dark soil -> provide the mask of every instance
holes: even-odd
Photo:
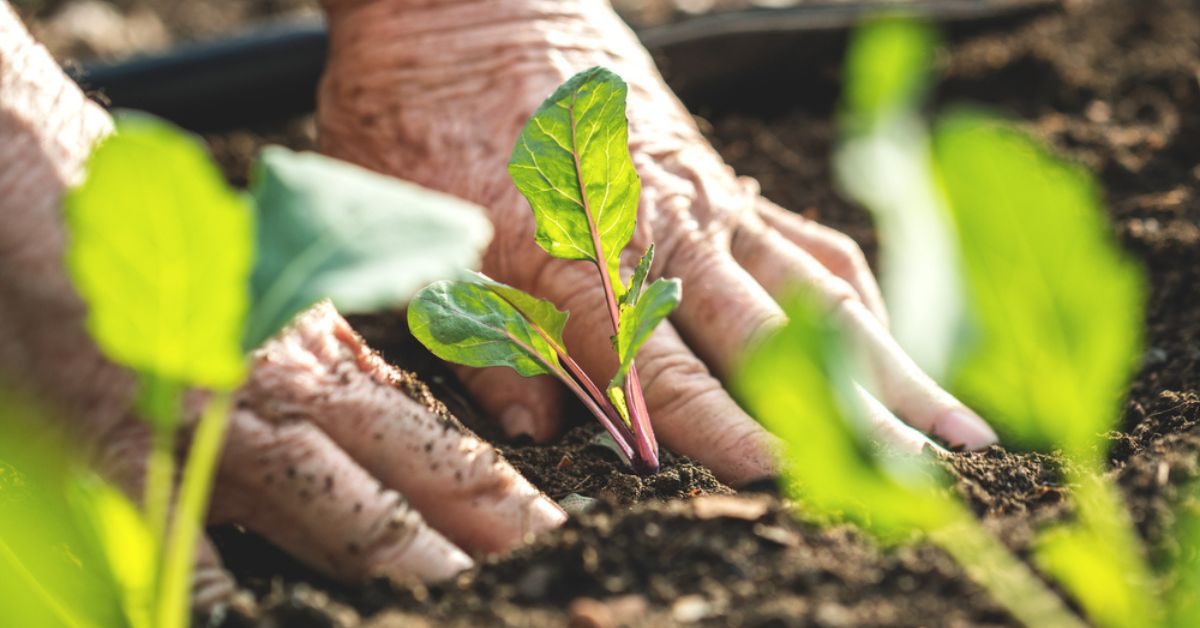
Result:
[[[590,443],[598,428],[581,419],[553,446],[502,442],[494,427],[470,408],[450,375],[405,339],[395,316],[355,318],[355,326],[388,357],[423,374],[435,392],[465,423],[499,444],[516,467],[557,500],[572,494],[598,498],[564,526],[504,559],[487,562],[450,585],[402,588],[382,583],[351,591],[317,578],[256,539],[234,530],[215,531],[229,566],[257,598],[245,615],[225,617],[228,625],[430,625],[657,625],[698,622],[713,625],[988,625],[1014,622],[940,550],[918,542],[884,550],[849,526],[824,529],[797,519],[766,485],[747,502],[728,503],[719,495],[732,492],[694,462],[667,454],[663,473],[646,479],[628,473],[612,452]],[[1112,434],[1111,464],[1139,528],[1156,556],[1169,551],[1170,507],[1184,484],[1198,475],[1200,393],[1200,145],[1200,6],[1188,0],[1065,0],[1062,8],[996,29],[954,35],[940,61],[939,104],[969,100],[1002,109],[1065,154],[1091,168],[1102,179],[1116,233],[1125,247],[1145,263],[1151,285],[1143,366],[1131,388],[1120,431]],[[704,116],[711,140],[739,173],[757,178],[770,199],[850,233],[870,254],[875,248],[874,232],[865,211],[843,198],[831,185],[832,100],[802,97],[784,109],[747,103],[739,108],[705,109],[705,103],[688,103]],[[1038,526],[1070,515],[1070,487],[1063,484],[1056,456],[992,450],[955,455],[950,465],[957,480],[954,488],[1004,541],[1023,554]],[[265,134],[302,146],[312,145],[311,122],[305,120],[210,139],[233,180],[244,180],[246,158]],[[814,77],[836,76],[837,58],[811,71]],[[814,94],[837,93],[835,88],[812,88]]]

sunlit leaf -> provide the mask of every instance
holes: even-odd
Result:
[[[890,17],[869,22],[856,31],[847,53],[843,124],[850,124],[858,130],[905,110],[915,110],[921,108],[932,73],[933,55],[937,40],[936,33],[928,25],[908,19]]]
[[[620,305],[635,305],[639,299],[653,259],[654,253],[654,245],[650,244],[635,268],[625,292],[620,299]]]
[[[681,301],[681,282],[677,279],[659,279],[648,286],[633,305],[621,305],[619,326],[615,341],[619,365],[608,388],[618,388],[622,386],[640,348],[650,337],[655,328],[674,311]]]
[[[456,275],[460,268],[474,267],[491,236],[491,226],[482,209],[462,200],[313,153],[296,153],[280,147],[265,149],[256,167],[251,187],[259,215],[258,256],[252,279],[253,310],[243,343],[249,350],[284,327],[297,313],[327,297],[343,312],[368,312],[404,303],[425,283]]]
[[[802,298],[787,305],[788,325],[754,347],[735,378],[735,388],[751,414],[782,439],[784,446],[783,463],[792,490],[808,511],[831,519],[857,521],[887,540],[903,538],[914,530],[932,530],[958,517],[960,511],[939,487],[939,475],[920,458],[909,458],[901,471],[901,461],[882,458],[861,426],[849,413],[859,413],[846,360],[849,353],[819,307]]]
[[[536,327],[545,332],[545,336],[557,350],[565,352],[563,333],[570,314],[560,310],[550,301],[538,298],[513,287],[493,280],[480,273],[472,273],[480,284],[486,287],[508,302],[530,321]]]
[[[1120,400],[1139,356],[1143,302],[1141,271],[1119,250],[1107,224],[1096,185],[1086,171],[1063,162],[1011,126],[979,113],[961,112],[945,117],[937,127],[934,144],[937,167],[961,236],[960,244],[977,336],[965,354],[955,380],[955,388],[993,422],[1007,442],[1045,449],[1061,447],[1074,458],[1097,460],[1101,433],[1115,426]]]
[[[144,524],[140,524],[136,510],[121,494],[103,484],[79,464],[85,457],[46,429],[48,418],[29,403],[0,392],[0,606],[5,626],[150,626],[145,621],[145,599],[129,595],[144,582]],[[96,490],[79,492],[85,486]]]
[[[102,143],[89,158],[87,180],[65,196],[65,215],[69,237],[66,260],[74,285],[88,305],[87,325],[95,341],[110,359],[156,378],[217,389],[231,389],[241,382],[245,368],[240,339],[248,305],[247,284],[252,259],[253,219],[245,200],[228,187],[196,138],[178,132],[164,122],[142,115],[122,115],[117,118],[116,133]]]
[[[408,306],[408,324],[414,336],[435,355],[447,361],[474,367],[509,366],[525,377],[552,373],[560,368],[555,349],[519,309],[488,286],[468,281],[439,281],[421,290]]]
[[[592,68],[575,75],[555,91],[533,115],[524,128],[514,148],[508,169],[513,181],[530,203],[537,221],[536,242],[554,257],[595,261],[608,269],[617,297],[624,291],[618,272],[619,254],[633,235],[640,193],[640,181],[629,155],[625,111],[627,86],[620,77],[603,68]]]
[[[1089,475],[1078,478],[1073,497],[1077,505],[1077,520],[1056,526],[1040,534],[1036,542],[1035,555],[1037,564],[1077,598],[1089,617],[1096,625],[1108,627],[1155,625],[1158,619],[1153,601],[1154,592],[1138,549],[1139,544],[1117,489],[1099,475]]]
[[[119,596],[127,618],[133,626],[149,628],[154,625],[151,619],[155,595],[156,560],[158,555],[157,543],[137,508],[118,490],[94,477],[84,476],[73,483],[67,495],[80,521],[92,527],[106,558],[115,583],[120,589]]]

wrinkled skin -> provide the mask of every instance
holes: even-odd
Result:
[[[753,338],[783,320],[772,297],[795,282],[816,287],[870,355],[882,401],[915,425],[955,445],[980,446],[995,439],[985,423],[922,374],[891,340],[877,288],[857,248],[843,235],[801,219],[760,198],[752,181],[738,179],[701,137],[686,112],[665,87],[644,51],[602,0],[379,0],[328,0],[332,50],[318,101],[322,151],[474,201],[489,210],[498,234],[485,259],[485,273],[552,300],[573,313],[566,337],[572,353],[597,381],[605,381],[615,365],[597,272],[587,263],[553,261],[533,243],[533,216],[507,178],[504,163],[527,115],[566,77],[591,65],[607,65],[629,81],[632,154],[645,190],[629,262],[652,240],[659,251],[656,274],[683,278],[686,296],[678,313],[646,345],[638,362],[653,422],[663,445],[703,461],[728,483],[740,483],[774,473],[774,440],[734,403],[720,383]],[[470,554],[500,552],[565,519],[560,509],[526,482],[487,445],[436,409],[407,376],[382,363],[329,306],[317,306],[255,354],[252,373],[239,398],[218,474],[211,519],[243,523],[327,574],[352,582],[378,574],[441,579],[471,564]],[[112,128],[106,114],[83,97],[25,32],[7,5],[0,5],[0,271],[0,377],[49,400],[100,467],[132,495],[139,495],[148,434],[129,410],[134,387],[133,375],[105,361],[83,331],[84,309],[61,268],[63,236],[58,210],[62,191],[81,179],[86,152]],[[552,380],[520,378],[505,370],[462,371],[468,385],[508,431],[546,439],[557,431],[563,394]],[[201,548],[196,600],[203,605],[226,597],[232,587],[207,544]],[[871,403],[881,435],[918,449],[925,441],[901,430],[883,404]]]
[[[996,439],[985,423],[921,372],[889,336],[880,293],[859,249],[848,237],[784,211],[761,197],[753,180],[737,178],[699,133],[690,116],[663,83],[649,57],[604,0],[474,0],[361,2],[326,0],[332,35],[329,63],[319,94],[320,149],[331,155],[469,199],[489,209],[498,233],[484,260],[484,273],[553,301],[573,313],[566,331],[567,347],[595,381],[606,381],[615,367],[606,310],[595,267],[587,263],[552,259],[533,242],[533,214],[507,177],[505,164],[524,122],[548,94],[573,73],[599,64],[615,71],[630,84],[628,107],[631,151],[643,188],[637,232],[622,261],[630,268],[649,241],[656,244],[655,274],[682,278],[684,287],[682,306],[643,348],[638,361],[650,414],[661,443],[704,462],[724,480],[736,484],[773,473],[773,439],[729,397],[718,378],[728,376],[753,338],[784,320],[772,297],[797,284],[814,287],[869,355],[881,400],[914,426],[956,445],[979,447]],[[551,380],[523,380],[504,368],[462,372],[467,385],[508,431],[546,439],[557,431],[561,393]],[[883,405],[869,404],[879,423],[890,423]],[[909,450],[921,443],[907,436]]]
[[[351,583],[377,576],[439,580],[473,565],[472,555],[505,552],[531,535],[563,523],[565,513],[518,474],[492,447],[463,428],[413,378],[382,362],[328,304],[319,304],[253,354],[249,379],[239,392],[220,464],[209,518],[212,523],[235,522],[256,531],[320,571]],[[150,436],[146,425],[130,412],[137,383],[133,374],[105,360],[84,329],[85,307],[69,284],[62,262],[66,236],[59,217],[63,190],[83,179],[84,162],[92,146],[113,130],[109,116],[80,92],[41,47],[35,45],[7,4],[0,5],[0,382],[42,400],[95,466],[134,497],[141,495]],[[225,601],[234,589],[207,541],[200,546],[193,598],[201,608]],[[192,422],[205,399],[193,393],[187,401]]]

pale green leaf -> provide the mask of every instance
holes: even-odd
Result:
[[[954,385],[963,398],[983,411],[1008,442],[1044,449],[1061,447],[1075,458],[1098,458],[1101,433],[1113,428],[1118,417],[1119,402],[1139,357],[1144,290],[1141,272],[1118,247],[1108,227],[1096,184],[1086,172],[1055,157],[1018,130],[980,113],[962,112],[944,117],[935,134],[935,159],[958,230],[976,336],[962,360]]]
[[[788,490],[805,504],[805,512],[824,518],[859,522],[886,540],[902,539],[916,530],[930,531],[958,518],[961,510],[939,489],[938,474],[919,457],[907,460],[908,468],[901,469],[899,460],[883,460],[859,421],[850,418],[860,412],[846,361],[849,353],[820,307],[806,298],[785,305],[789,323],[753,348],[734,378],[734,387],[748,411],[784,442],[783,465]]]
[[[408,324],[414,336],[435,355],[447,361],[474,367],[509,366],[525,377],[556,373],[560,368],[555,349],[519,309],[488,286],[467,281],[439,281],[421,290],[408,306]]]
[[[1053,527],[1041,533],[1036,540],[1034,556],[1039,567],[1075,596],[1095,625],[1114,628],[1125,626],[1156,625],[1155,593],[1141,556],[1139,542],[1118,489],[1098,473],[1072,474],[1076,482],[1073,498],[1077,506],[1076,520]]]
[[[654,245],[651,243],[635,268],[625,292],[620,299],[620,305],[635,305],[639,299],[653,259],[654,251]]]
[[[493,291],[519,311],[536,327],[545,332],[544,337],[561,353],[565,353],[565,345],[563,334],[570,313],[559,310],[551,301],[535,297],[518,289],[496,281],[480,273],[471,273],[476,277],[478,282]]]
[[[240,383],[246,368],[240,340],[248,306],[247,283],[253,254],[252,215],[245,201],[227,186],[199,141],[174,129],[166,123],[144,115],[122,115],[117,118],[116,133],[101,144],[88,161],[86,182],[66,194],[65,215],[69,238],[66,259],[70,275],[88,307],[87,325],[93,337],[109,359],[160,379],[216,389],[232,389]]]
[[[295,153],[280,147],[270,147],[263,152],[255,170],[251,189],[259,212],[258,259],[252,278],[253,309],[243,344],[250,350],[285,326],[295,315],[321,299],[329,298],[341,312],[367,312],[402,304],[422,286],[434,280],[456,275],[460,268],[475,266],[491,235],[491,226],[482,209],[465,201],[313,153]]]
[[[537,221],[536,242],[553,256],[566,259],[592,260],[607,267],[617,297],[624,289],[618,274],[619,254],[633,235],[640,192],[640,181],[629,155],[625,111],[627,87],[622,79],[608,70],[597,67],[579,73],[558,88],[535,112],[524,128],[514,148],[508,169],[514,182],[530,203]]]
[[[856,31],[847,54],[845,71],[846,79],[841,124],[859,132],[883,119],[904,111],[912,111],[920,108],[930,81],[933,58],[937,39],[935,31],[926,24],[903,18],[888,17],[869,22]]]
[[[146,598],[138,598],[149,566],[143,563],[147,539],[135,507],[118,491],[105,485],[82,465],[87,457],[46,427],[57,423],[27,401],[18,399],[0,390],[0,597],[4,626],[145,626]]]
[[[118,490],[94,477],[84,476],[74,483],[68,495],[80,519],[91,525],[107,560],[111,574],[120,590],[119,599],[132,626],[149,628],[154,625],[151,619],[155,598],[156,560],[158,556],[158,545],[137,508]]]
[[[618,388],[622,386],[640,348],[651,335],[655,328],[675,310],[681,299],[681,282],[677,279],[659,279],[649,285],[634,305],[621,305],[618,331],[615,342],[619,364],[617,371],[608,388]]]

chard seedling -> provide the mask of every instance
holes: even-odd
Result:
[[[509,174],[531,206],[537,224],[535,241],[553,257],[593,263],[605,298],[619,368],[602,391],[567,353],[562,335],[568,316],[553,304],[478,274],[473,280],[439,282],[420,292],[409,307],[408,320],[414,335],[436,355],[449,361],[476,367],[506,365],[524,376],[552,375],[567,386],[604,427],[636,471],[648,473],[658,469],[658,451],[634,361],[641,346],[681,301],[681,283],[676,279],[658,279],[647,285],[654,250],[651,244],[625,284],[619,275],[619,258],[634,232],[641,185],[629,154],[625,110],[627,87],[620,77],[600,67],[578,73],[557,89],[535,112],[519,136],[509,164]]]
[[[476,263],[492,232],[482,210],[463,201],[321,156],[268,148],[257,163],[250,196],[230,189],[198,141],[147,115],[118,115],[115,134],[101,143],[88,160],[86,181],[65,197],[65,218],[70,238],[66,256],[68,272],[88,308],[87,327],[106,357],[135,371],[140,384],[137,412],[151,424],[154,436],[143,500],[150,538],[162,548],[154,566],[151,625],[169,628],[187,625],[192,566],[233,395],[247,373],[247,352],[288,324],[295,315],[325,297],[346,312],[369,311],[402,303],[417,287]],[[209,396],[192,439],[169,526],[174,441],[184,417],[183,396],[187,389],[205,390]]]

